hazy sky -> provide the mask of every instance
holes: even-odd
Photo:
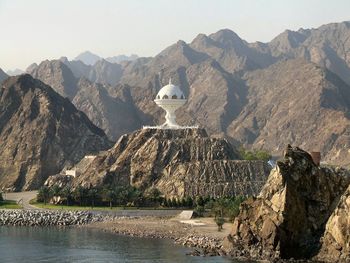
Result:
[[[25,69],[30,63],[66,56],[71,59],[85,50],[89,50],[103,57],[133,53],[143,56],[154,56],[163,49],[181,39],[189,43],[198,33],[210,34],[224,28],[232,29],[242,38],[250,42],[258,41],[267,42],[286,29],[296,30],[301,27],[306,28],[317,27],[326,23],[350,20],[350,0],[122,0],[0,0],[0,68],[5,70],[17,68]]]

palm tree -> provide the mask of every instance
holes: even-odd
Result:
[[[69,186],[64,187],[61,191],[61,196],[64,198],[66,198],[66,205],[69,206],[69,201],[72,197],[73,195],[72,188]]]
[[[113,205],[113,201],[114,203],[117,199],[117,194],[115,190],[111,189],[104,189],[103,191],[103,195],[104,201],[105,199],[108,203],[109,202],[110,209],[112,209]]]
[[[39,190],[39,192],[38,190],[37,200],[43,200],[45,205],[46,205],[50,198],[51,198],[52,192],[50,188],[46,186],[42,186]]]
[[[98,190],[96,188],[92,188],[88,190],[88,194],[89,198],[91,201],[91,206],[93,209],[95,202],[95,201],[98,196]]]
[[[88,190],[85,188],[81,186],[79,186],[74,190],[73,194],[75,201],[77,201],[79,204],[80,207],[82,205],[84,200],[87,198],[88,194]]]

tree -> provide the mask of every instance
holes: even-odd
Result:
[[[204,208],[205,202],[205,201],[202,196],[197,196],[195,200],[196,207],[197,206],[203,206]]]
[[[146,197],[154,204],[159,204],[162,198],[161,197],[161,193],[157,188],[153,187],[149,189],[146,193]]]
[[[95,202],[99,195],[99,193],[98,189],[94,188],[92,188],[88,190],[88,196],[91,202],[91,207],[93,208],[95,204]]]
[[[65,198],[66,200],[66,205],[69,206],[69,200],[71,200],[73,195],[72,188],[69,186],[64,187],[61,191],[60,196],[61,194],[62,198]]]
[[[112,209],[113,205],[114,204],[112,203],[117,201],[117,192],[113,189],[104,189],[103,192],[103,199],[107,201],[108,202],[109,202],[110,209]]]
[[[52,196],[56,197],[60,196],[61,192],[61,188],[57,185],[55,185],[51,188],[52,194]]]
[[[0,202],[4,201],[3,194],[4,193],[0,192]]]
[[[88,192],[87,188],[81,187],[83,186],[79,186],[74,190],[73,195],[73,196],[76,202],[78,202],[79,206],[81,206],[84,202],[88,196]]]
[[[39,190],[37,196],[37,201],[42,202],[46,205],[47,203],[50,199],[52,195],[52,192],[49,187],[45,186],[42,186]]]

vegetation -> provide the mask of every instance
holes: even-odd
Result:
[[[0,209],[18,209],[22,208],[21,206],[16,203],[16,201],[8,200],[4,200],[2,192],[0,192]]]
[[[266,162],[272,158],[272,156],[269,152],[262,150],[257,150],[249,151],[242,147],[240,147],[239,152],[241,156],[244,160],[261,160],[266,161]]]
[[[73,190],[69,186],[62,188],[56,187],[49,188],[45,186],[39,189],[36,201],[30,203],[42,208],[53,209],[63,209],[78,210],[95,209],[99,210],[104,209],[130,209],[134,209],[139,207],[148,208],[146,207],[157,208],[166,208],[193,209],[196,216],[201,217],[207,214],[214,216],[219,230],[221,230],[226,218],[232,222],[239,212],[239,207],[244,198],[240,196],[236,197],[226,197],[216,198],[198,196],[193,200],[190,196],[179,199],[174,197],[168,199],[163,197],[161,192],[157,188],[153,187],[144,192],[132,186],[122,186],[102,188],[87,188],[79,186]],[[59,204],[47,204],[54,196],[56,200],[59,200]]]

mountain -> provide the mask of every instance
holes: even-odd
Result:
[[[83,62],[84,64],[89,65],[93,65],[102,58],[95,54],[89,51],[85,51],[77,56],[74,60]]]
[[[6,72],[9,76],[13,76],[20,75],[26,72],[22,70],[17,68],[18,69],[13,70],[9,70]]]
[[[226,139],[209,137],[204,129],[141,129],[132,133],[121,136],[117,143],[111,149],[98,155],[81,169],[81,173],[72,180],[73,188],[79,185],[89,187],[94,186],[98,187],[132,185],[146,191],[155,186],[166,198],[182,198],[188,196],[194,198],[199,195],[212,197],[223,196],[256,195],[265,181],[270,169],[268,164],[262,161],[241,161],[236,151]],[[64,182],[69,182],[69,178],[62,176],[51,176],[46,183],[55,184],[60,184]]]
[[[0,67],[0,83],[9,77]]]
[[[136,58],[140,58],[135,54],[133,54],[129,56],[125,55],[120,55],[111,57],[107,57],[105,60],[111,63],[119,63],[125,61],[132,61],[138,59]]]
[[[108,119],[97,120],[92,107],[82,107],[83,103],[78,97],[75,102],[97,124],[103,123],[104,130],[114,139],[124,132],[130,132],[144,124],[151,125],[162,123],[165,114],[153,101],[160,88],[168,83],[169,78],[183,90],[188,102],[177,111],[179,123],[185,125],[197,124],[207,129],[208,133],[227,138],[236,145],[242,144],[251,148],[265,148],[278,156],[287,142],[304,147],[309,150],[320,150],[326,162],[348,165],[349,154],[342,145],[349,145],[349,116],[348,91],[350,83],[350,22],[329,24],[313,29],[286,30],[268,43],[248,43],[231,30],[224,29],[209,35],[199,34],[190,44],[181,40],[166,48],[154,57],[142,58],[117,64],[104,60],[100,60],[92,66],[78,61],[65,61],[64,63],[74,76],[76,83],[83,77],[94,83],[100,83],[108,91],[109,101],[124,101],[123,95],[128,94],[127,107],[123,106],[125,116],[137,116],[134,122],[124,127],[113,124],[112,114],[103,114],[104,106],[99,111],[98,116]],[[54,80],[61,73],[53,73],[43,70],[37,77],[61,93],[62,88]],[[82,97],[86,101],[94,101],[85,93]],[[80,84],[72,95],[85,88]],[[71,90],[73,85],[65,85],[65,90]],[[68,97],[74,101],[74,95]]]
[[[267,68],[247,73],[243,78],[246,82],[247,88],[246,103],[239,114],[228,127],[227,134],[231,137],[250,146],[266,149],[276,154],[284,149],[286,143],[293,143],[310,151],[321,151],[324,159],[333,162],[347,163],[350,156],[344,145],[350,144],[350,121],[349,117],[350,109],[350,86],[332,72],[302,59],[296,59],[279,62]]]
[[[72,166],[86,155],[110,148],[110,142],[103,131],[91,123],[85,114],[77,110],[69,100],[60,96],[50,87],[26,74],[6,79],[0,91],[0,189],[6,189],[15,191],[36,189],[41,186],[48,176],[57,173],[67,166]]]
[[[128,87],[120,88],[120,96],[112,97],[108,92],[108,87],[97,83],[92,83],[88,80],[84,78],[81,78],[78,83],[79,90],[74,98],[72,102],[77,108],[86,113],[90,120],[96,125],[104,130],[109,137],[115,139],[131,130],[135,130],[141,127],[141,122],[137,114],[137,110],[133,105],[131,96],[130,96]]]
[[[269,43],[272,55],[281,58],[303,58],[320,66],[328,69],[340,77],[350,85],[350,60],[349,56],[350,46],[350,21],[345,21],[347,22],[327,24],[315,29],[301,29],[296,32],[290,31],[286,31],[278,36]]]
[[[28,68],[27,71],[30,74],[35,78],[39,79],[51,87],[62,96],[72,99],[75,95],[77,91],[77,81],[70,69],[60,60],[52,60],[54,61],[45,60],[39,64],[39,66]]]
[[[84,63],[86,65],[90,65],[92,66],[97,62],[103,59],[103,58],[89,51],[85,51],[77,56],[73,61],[80,61]],[[139,57],[135,54],[133,54],[129,56],[125,55],[121,55],[109,57],[105,58],[105,60],[111,63],[119,64],[120,63],[124,61],[133,61],[137,59]]]

